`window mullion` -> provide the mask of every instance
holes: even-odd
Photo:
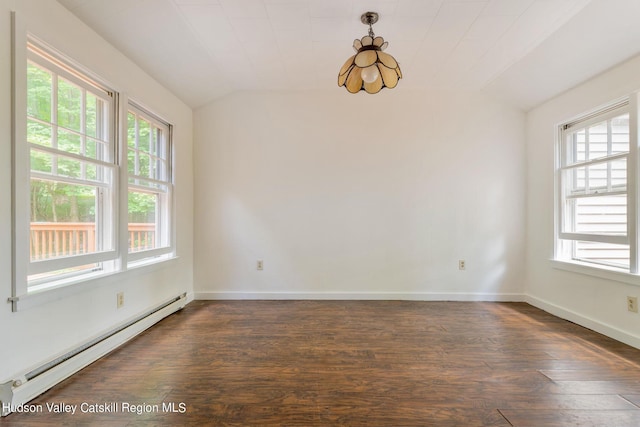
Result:
[[[58,149],[58,74],[52,71],[51,73],[52,77],[51,112],[51,128],[52,136],[51,144],[52,148]],[[52,156],[52,161],[51,170],[54,175],[58,173],[57,169],[58,167],[58,156]]]
[[[591,161],[590,150],[590,137],[589,128],[585,128],[585,161]],[[590,179],[589,166],[585,166],[585,193],[589,193],[590,187]]]
[[[140,174],[139,169],[140,171],[139,162],[139,117],[136,113],[135,117],[134,122],[135,133],[134,131],[135,138],[134,145],[134,160],[135,158],[134,167],[134,171],[135,175],[139,175]]]
[[[86,157],[87,153],[87,149],[86,132],[87,132],[86,125],[86,90],[83,88],[81,88],[81,93],[80,120],[80,130],[81,128],[80,137],[80,151],[81,155]],[[81,177],[86,179],[87,172],[86,165],[83,161],[81,164]]]

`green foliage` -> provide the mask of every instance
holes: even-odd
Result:
[[[76,86],[62,78],[58,78],[58,102],[57,106],[58,124],[60,126],[80,132],[82,131],[81,126],[82,98],[82,90]]]
[[[34,63],[27,63],[27,142],[45,147],[54,147],[65,152],[96,159],[100,158],[103,151],[101,116],[105,106],[103,100]],[[32,148],[30,155],[31,171],[52,175],[50,179],[31,179],[31,220],[46,222],[95,222],[97,186],[68,184],[55,180],[56,176],[90,180],[98,179],[100,167],[88,162],[52,154]],[[130,113],[128,119],[128,173],[149,176],[149,151],[153,144],[152,125]],[[130,222],[155,222],[156,199],[154,194],[129,192]],[[57,127],[52,121],[54,78],[57,85]]]
[[[28,93],[27,102],[27,111],[28,115],[47,122],[51,122],[51,105],[52,77],[49,72],[29,63],[27,67],[27,89]]]
[[[32,179],[31,184],[31,220],[43,222],[95,222],[96,192],[95,188],[88,186],[82,186],[51,181],[47,181]]]
[[[128,117],[128,173],[132,175],[136,175],[144,177],[157,178],[153,169],[151,154],[156,154],[157,137],[155,133],[155,127],[148,121],[129,112]]]
[[[129,221],[133,222],[155,223],[156,197],[154,194],[130,191],[128,194],[128,199]]]

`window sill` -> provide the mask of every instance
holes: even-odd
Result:
[[[603,279],[634,285],[640,286],[640,275],[630,273],[624,270],[613,267],[601,266],[594,266],[587,263],[576,261],[570,261],[551,259],[550,261],[553,268]]]
[[[24,295],[20,295],[17,303],[19,312],[34,307],[69,297],[80,292],[84,292],[114,282],[121,283],[123,274],[133,277],[139,274],[152,272],[163,268],[169,263],[174,262],[180,258],[176,255],[171,257],[130,267],[126,270],[117,271],[94,274],[74,278],[58,284],[52,284],[49,288],[44,285],[39,285],[40,289],[31,291]]]

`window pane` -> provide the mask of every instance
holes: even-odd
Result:
[[[48,153],[35,150],[31,150],[30,157],[30,167],[32,171],[35,171],[47,173],[52,173],[52,155]]]
[[[627,164],[626,159],[620,159],[610,163],[611,185],[613,191],[620,188],[626,188],[627,182]]]
[[[87,93],[86,98],[86,123],[85,125],[86,129],[86,133],[88,136],[97,137],[99,136],[97,131],[98,119],[98,98],[90,93]]]
[[[165,130],[163,126],[142,117],[131,110],[128,114],[128,170],[129,174],[144,178],[167,181],[169,180],[168,162],[167,158],[168,152],[166,140]]]
[[[97,156],[98,150],[97,146],[98,147],[99,145],[102,149],[102,144],[98,143],[97,141],[93,139],[87,138],[86,143],[85,150],[83,154],[87,157],[93,159],[99,159],[98,154]]]
[[[71,178],[81,178],[81,166],[82,162],[79,160],[68,158],[58,156],[57,169],[56,171],[57,175],[66,177]]]
[[[153,175],[155,179],[165,181],[169,181],[168,161],[162,157],[152,156],[153,166]]]
[[[150,143],[151,135],[151,126],[149,122],[143,119],[138,119],[138,130],[139,134],[138,141],[138,149],[142,151],[149,152]]]
[[[590,192],[596,192],[599,190],[606,190],[608,181],[608,163],[601,163],[596,165],[590,166],[588,169],[588,184]]]
[[[602,123],[589,127],[587,135],[588,137],[588,161],[606,156],[608,152],[607,148],[608,135],[607,122],[602,122]]]
[[[70,153],[77,154],[81,154],[81,139],[80,135],[72,132],[67,131],[63,129],[58,129],[58,149]]]
[[[129,191],[128,199],[129,225],[129,252],[136,252],[142,250],[156,248],[158,232],[157,219],[158,195],[153,193],[149,193],[137,191]]]
[[[149,173],[149,156],[145,154],[139,154],[138,159],[138,165],[139,169],[137,174],[143,177],[151,177]]]
[[[51,122],[52,82],[52,78],[51,73],[31,63],[27,63],[27,115],[41,120],[47,122]]]
[[[584,167],[580,168],[576,168],[568,173],[574,174],[573,180],[574,184],[572,189],[572,193],[586,193],[587,173],[588,168]]]
[[[59,77],[58,82],[58,106],[57,110],[58,116],[58,125],[70,129],[77,131],[81,131],[81,110],[82,90],[77,86]]]
[[[30,237],[31,261],[74,255],[98,252],[96,236],[97,221],[96,214],[96,208],[98,189],[95,187],[32,179],[31,184],[31,228]]]
[[[612,144],[612,154],[617,154],[627,152],[629,151],[629,114],[626,114],[615,118],[611,120]]]
[[[586,133],[584,129],[580,131],[575,133],[574,136],[574,145],[575,143],[574,149],[570,148],[571,151],[575,150],[575,155],[568,163],[582,162],[586,160]]]
[[[128,172],[131,176],[136,174],[136,166],[135,168],[136,162],[136,153],[133,149],[128,149],[127,155],[128,161]]]
[[[159,180],[166,180],[165,173],[164,175],[165,169],[165,163],[162,159],[155,157],[153,157],[152,172],[153,178]]]
[[[90,159],[100,160],[104,161],[110,157],[107,153],[107,145],[101,141],[90,138],[86,138],[84,156]]]
[[[129,112],[127,118],[128,116],[128,131],[127,133],[128,137],[127,141],[130,148],[135,148],[136,131],[135,122],[135,115],[130,112]]]
[[[565,165],[591,160],[599,159],[604,157],[629,152],[629,114],[624,114],[614,118],[589,127],[585,129],[574,131],[566,141],[567,147],[563,153]]]
[[[573,258],[580,261],[591,262],[618,267],[629,268],[630,264],[630,252],[629,245],[623,245],[594,242],[575,241],[574,244]]]
[[[42,123],[34,120],[28,119],[27,122],[27,138],[28,142],[45,146],[50,147],[52,146],[52,137],[51,126]]]
[[[627,235],[627,199],[625,194],[618,196],[587,197],[567,200],[565,209],[566,219],[564,231],[577,233],[607,235]]]
[[[98,173],[102,171],[102,168],[94,164],[87,164],[83,165],[83,178],[88,179],[86,180],[98,181]]]

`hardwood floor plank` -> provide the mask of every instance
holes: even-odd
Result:
[[[546,386],[545,390],[550,393],[563,394],[615,394],[619,395],[630,394],[640,394],[640,381],[592,381],[585,380],[581,381],[558,381]]]
[[[595,370],[602,369],[603,366],[609,366],[603,364],[601,360],[587,361],[572,359],[557,359],[550,357],[544,358],[520,359],[516,360],[510,359],[495,360],[487,362],[487,365],[493,369],[499,370],[518,371],[525,371],[538,370],[542,371],[571,370]]]
[[[539,371],[545,376],[554,381],[620,381],[624,382],[629,380],[634,381],[640,381],[640,375],[632,373],[631,374],[621,371],[618,369],[602,369],[567,369],[545,370]]]
[[[2,426],[116,425],[120,426],[227,425],[233,426],[422,425],[452,426],[567,425],[576,422],[586,425],[636,425],[640,411],[640,351],[521,303],[483,303],[388,301],[196,301],[34,400],[33,405],[62,401],[71,404],[115,402],[121,406],[115,413],[40,414],[13,414],[1,420]],[[123,403],[157,405],[159,410],[137,413],[122,409]],[[601,424],[606,418],[616,424]]]
[[[636,427],[640,424],[640,411],[636,410],[558,410],[514,410],[508,409],[500,411],[511,424],[515,427],[544,427],[573,426],[589,427],[593,426]]]
[[[500,404],[499,409],[538,410],[635,410],[639,408],[635,405],[622,397],[617,395],[581,395],[559,394],[549,394],[547,395],[539,395],[529,398],[523,396],[506,400]]]
[[[410,408],[395,408],[392,412],[385,407],[366,409],[346,405],[348,406],[333,406],[322,411],[320,425],[327,426],[422,426],[457,427],[461,426],[478,427],[511,427],[510,423],[495,409],[490,410],[445,408],[418,410],[414,407]],[[392,415],[402,411],[403,416]]]
[[[640,394],[636,395],[626,395],[626,394],[622,396],[622,397],[630,402],[639,408],[640,408]]]

